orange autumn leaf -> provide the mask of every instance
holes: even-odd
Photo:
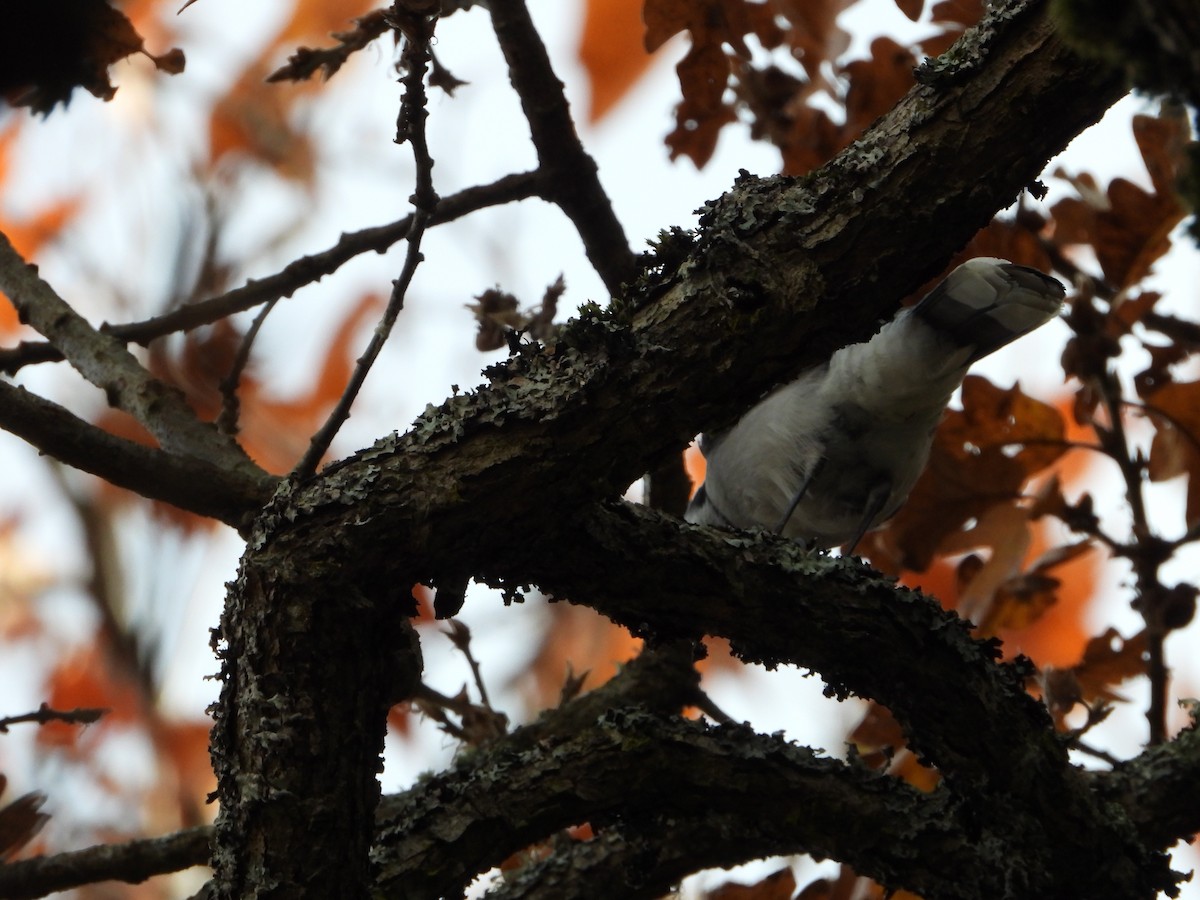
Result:
[[[379,5],[371,0],[295,0],[292,14],[274,42],[276,46],[303,42],[322,41],[335,32],[346,31],[354,20]]]
[[[1186,523],[1190,527],[1200,520],[1200,421],[1200,381],[1181,383],[1168,383],[1148,393],[1145,398],[1146,406],[1156,425],[1147,466],[1147,473],[1152,481],[1161,482],[1182,475],[1187,475]]]
[[[721,128],[736,119],[735,109],[724,98],[730,76],[741,65],[737,60],[749,60],[751,55],[745,39],[752,34],[765,48],[777,47],[784,36],[773,9],[766,4],[748,3],[743,0],[645,0],[645,48],[652,52],[677,33],[688,31],[691,48],[676,67],[682,96],[675,113],[676,126],[666,139],[672,159],[687,155],[699,169],[712,157]]]
[[[17,252],[26,260],[32,259],[43,246],[57,237],[66,225],[75,218],[81,207],[80,198],[71,198],[53,203],[29,218],[17,221],[0,217],[0,231],[7,235]],[[15,308],[4,294],[0,293],[0,336],[16,335],[21,326]]]
[[[247,69],[215,106],[210,121],[210,159],[214,164],[229,156],[256,160],[274,169],[279,175],[302,185],[310,185],[315,175],[316,155],[310,136],[296,126],[292,113],[295,103],[314,89],[308,81],[267,83],[271,68],[261,61]]]
[[[1042,481],[1032,496],[1015,505],[1010,501],[993,506],[981,515],[972,529],[955,533],[940,541],[938,554],[971,553],[954,564],[938,555],[924,571],[902,569],[886,527],[869,535],[864,549],[874,565],[937,598],[946,606],[977,622],[982,634],[1002,636],[1007,656],[1024,653],[1040,664],[1067,665],[1077,659],[1089,637],[1083,615],[1095,597],[1103,561],[1084,540],[1061,545],[1061,528],[1051,520],[1084,521],[1089,502],[1086,494],[1071,502],[1063,494],[1063,485],[1085,484],[1093,457],[1082,451],[1065,452],[1051,465],[1049,479]],[[1076,425],[1065,414],[1072,402],[1066,396],[1055,404],[1069,441],[1095,444],[1095,436],[1090,428]]]
[[[1019,496],[1022,486],[1030,476],[1050,465],[1065,452],[1065,424],[1060,411],[1021,392],[1018,387],[1002,390],[979,376],[967,376],[962,386],[962,410],[950,410],[937,431],[928,465],[901,511],[882,529],[883,546],[890,547],[897,567],[920,570],[927,566],[945,539],[970,519],[982,517],[991,507]]]
[[[239,379],[239,440],[246,452],[268,471],[279,474],[289,471],[305,448],[310,437],[344,391],[359,351],[363,326],[382,308],[383,300],[372,293],[357,297],[337,326],[321,360],[317,378],[310,390],[293,400],[279,401],[265,395],[250,366]],[[222,409],[221,383],[228,375],[244,338],[240,329],[226,318],[205,331],[190,332],[179,346],[158,342],[151,346],[151,370],[155,376],[182,390],[189,404],[203,421],[213,421]],[[152,440],[131,418],[108,410],[101,421],[102,427],[121,436],[153,446]]]
[[[932,24],[941,28],[938,32],[920,41],[918,45],[922,53],[927,56],[936,57],[947,51],[962,35],[967,28],[977,23],[985,11],[984,0],[942,0],[933,5],[931,19]]]
[[[1119,699],[1112,689],[1128,679],[1145,674],[1147,667],[1147,636],[1143,631],[1125,640],[1115,629],[1109,628],[1102,634],[1089,641],[1078,664],[1072,670],[1081,689],[1083,701],[1091,703],[1098,699],[1108,701]]]
[[[1054,548],[1023,571],[1004,581],[998,588],[985,630],[990,632],[1007,629],[1025,629],[1036,623],[1057,601],[1062,579],[1052,573],[1057,567],[1093,549],[1088,540]]]
[[[706,461],[698,446],[692,444],[684,451],[684,466],[692,485],[692,494],[705,479]]]
[[[207,797],[216,789],[216,778],[212,768],[209,746],[210,721],[201,720],[164,722],[154,728],[156,745],[171,763],[181,795],[191,801],[188,807],[203,808]]]
[[[651,59],[643,44],[642,0],[588,0],[578,52],[579,59],[587,75],[591,90],[588,121],[594,123],[603,118],[628,92],[648,69]]]
[[[1052,213],[1056,223],[1055,241],[1061,244],[1091,244],[1105,277],[1113,287],[1122,290],[1135,285],[1149,273],[1154,263],[1170,249],[1170,232],[1182,219],[1186,211],[1176,195],[1174,184],[1183,166],[1188,123],[1178,117],[1159,117],[1136,116],[1133,123],[1133,130],[1153,185],[1150,193],[1125,178],[1115,178],[1102,193],[1090,175],[1071,176],[1059,170],[1054,175],[1070,182],[1080,196],[1065,198],[1054,205]]]
[[[61,661],[50,674],[46,688],[47,698],[45,702],[53,709],[68,710],[81,707],[108,710],[100,724],[86,727],[99,729],[106,724],[135,721],[141,713],[140,695],[136,686],[113,676],[101,650],[96,645],[78,651]],[[38,743],[59,746],[72,746],[84,730],[78,725],[53,721],[40,727],[37,734]]]
[[[726,882],[706,894],[708,900],[791,900],[797,886],[791,868],[785,868],[776,871],[758,882],[751,884],[745,884],[734,882]]]
[[[628,631],[587,608],[566,603],[552,603],[547,610],[548,624],[536,654],[526,670],[533,675],[531,707],[541,709],[558,705],[565,680],[570,672],[586,675],[585,687],[589,689],[605,683],[619,671],[619,667],[638,654],[642,645],[641,640],[632,637]]]
[[[878,37],[871,42],[869,58],[850,61],[843,69],[848,82],[845,100],[846,123],[843,127],[843,135],[848,143],[868,128],[877,118],[890,109],[914,84],[913,70],[917,61],[908,48],[887,37]]]

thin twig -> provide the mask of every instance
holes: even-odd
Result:
[[[200,826],[162,837],[132,841],[124,844],[100,845],[77,851],[13,862],[0,866],[0,896],[10,900],[26,900],[102,881],[117,881],[139,883],[151,877],[208,863],[212,826]]]
[[[253,345],[266,318],[279,302],[277,298],[269,301],[259,310],[242,340],[237,354],[228,374],[222,379],[219,388],[222,398],[222,409],[216,421],[217,426],[223,433],[235,434],[239,431],[238,424],[240,402],[237,393],[242,373],[248,363]]]
[[[1168,674],[1165,658],[1166,627],[1162,619],[1160,598],[1164,592],[1158,570],[1164,558],[1159,546],[1167,544],[1151,532],[1143,492],[1143,465],[1134,458],[1123,423],[1121,389],[1114,371],[1106,369],[1096,374],[1095,380],[1109,420],[1107,428],[1096,428],[1100,441],[1119,469],[1125,484],[1126,500],[1131,511],[1133,543],[1124,550],[1124,555],[1131,560],[1135,574],[1136,606],[1142,614],[1146,625],[1148,665],[1147,672],[1150,684],[1150,697],[1147,713],[1150,746],[1166,741],[1167,691]]]
[[[429,67],[429,45],[436,19],[412,16],[402,61],[408,67],[402,81],[406,89],[398,118],[396,143],[408,142],[412,148],[416,169],[411,226],[406,237],[408,248],[400,275],[393,283],[393,289],[386,309],[366,349],[357,362],[349,383],[324,425],[313,437],[307,450],[293,471],[292,476],[301,480],[311,476],[350,413],[350,409],[388,337],[403,306],[407,290],[423,257],[420,251],[421,241],[438,205],[438,199],[433,187],[432,175],[433,161],[426,141],[425,124],[428,115],[424,79]]]
[[[463,623],[452,619],[443,633],[450,639],[454,646],[465,658],[470,668],[482,704],[489,709],[493,709],[484,682],[480,665],[472,653],[470,644],[471,636],[469,628]]]
[[[423,715],[435,721],[446,734],[471,746],[480,746],[508,733],[509,721],[507,715],[484,704],[475,704],[470,701],[465,688],[455,697],[447,696],[421,682],[417,687],[410,698]],[[447,716],[446,710],[459,716],[460,722],[456,723]]]
[[[91,724],[97,721],[110,710],[106,708],[77,708],[70,710],[56,710],[49,707],[46,703],[42,703],[36,711],[28,713],[0,718],[0,733],[6,733],[10,725],[29,722],[35,722],[40,725],[54,721],[58,721],[70,724]]]
[[[260,279],[251,279],[244,285],[207,300],[191,304],[161,315],[137,322],[115,325],[101,325],[98,330],[124,342],[146,346],[154,339],[173,333],[190,331],[274,300],[291,297],[296,291],[335,272],[348,261],[369,251],[383,253],[411,232],[413,216],[409,215],[395,222],[343,234],[336,244],[324,251],[294,260],[277,273]],[[507,175],[488,184],[469,188],[440,200],[429,221],[430,226],[445,224],[482,209],[539,196],[544,178],[537,170]],[[62,361],[63,354],[47,341],[22,342],[11,349],[0,350],[0,372],[12,375],[28,364]]]

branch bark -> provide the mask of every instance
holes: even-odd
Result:
[[[0,382],[0,426],[49,456],[148,498],[161,500],[203,516],[211,516],[243,532],[255,514],[270,499],[276,479],[263,473],[246,474],[198,459],[135,443],[111,434],[83,420],[66,409],[20,387]]]
[[[213,425],[199,421],[180,393],[148,373],[120,342],[97,331],[73,309],[17,253],[5,235],[0,235],[0,284],[16,308],[22,322],[33,326],[56,346],[87,381],[104,391],[110,405],[132,414],[168,452],[182,454],[227,469],[246,480],[256,481],[265,475],[230,436],[222,435]]]

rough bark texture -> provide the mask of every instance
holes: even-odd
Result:
[[[258,520],[221,625],[222,686],[213,741],[222,807],[217,829],[217,888],[221,897],[364,897],[368,891],[367,857],[385,704],[402,696],[418,665],[403,625],[409,584],[486,577],[513,591],[534,582],[641,630],[666,636],[727,635],[746,657],[812,666],[841,689],[869,694],[893,706],[921,752],[942,768],[958,799],[973,804],[975,836],[989,838],[955,876],[978,894],[962,892],[899,860],[888,871],[890,883],[926,889],[929,896],[1030,896],[1149,897],[1172,881],[1160,854],[1143,843],[1126,814],[1105,808],[1053,738],[1044,715],[1023,692],[1019,672],[998,666],[956,620],[853,563],[808,558],[777,541],[680,529],[676,520],[604,502],[698,431],[724,425],[752,398],[848,341],[859,338],[1038,176],[1044,163],[1123,93],[1117,77],[1072,55],[1055,36],[1042,3],[1005,5],[943,58],[922,70],[922,84],[832,164],[804,179],[746,177],[706,212],[698,236],[667,239],[655,270],[607,313],[586,313],[549,348],[529,346],[492,372],[490,385],[429,411],[402,437],[391,436],[303,485],[285,485]],[[399,875],[391,895],[408,896],[409,884]]]

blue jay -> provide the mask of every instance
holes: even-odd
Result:
[[[1065,292],[1061,283],[1039,271],[995,258],[977,258],[962,264],[913,307],[902,309],[867,342],[847,346],[765,397],[726,432],[699,438],[708,473],[688,506],[687,521],[721,528],[769,528],[813,549],[846,545],[849,554],[868,530],[892,516],[907,498],[927,461],[935,429],[953,392],[959,387],[972,363],[1047,322],[1059,312]]]

